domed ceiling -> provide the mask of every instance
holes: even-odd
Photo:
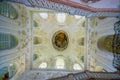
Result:
[[[85,17],[83,17],[75,15],[75,16],[67,14],[67,13],[49,12],[34,12],[33,15],[33,22],[35,22],[35,25],[33,25],[33,37],[34,43],[39,43],[37,44],[33,44],[33,54],[38,54],[39,58],[34,61],[34,65],[36,63],[34,66],[34,68],[36,68],[38,67],[37,63],[38,64],[42,63],[40,62],[45,62],[49,63],[49,61],[55,63],[54,61],[56,61],[56,57],[62,56],[60,57],[65,60],[65,64],[69,64],[78,63],[83,65],[81,58],[83,58],[84,54],[84,44],[85,30],[85,26],[83,25],[85,20]],[[55,66],[51,67],[49,68],[55,68],[53,67]],[[63,15],[65,16],[61,16],[61,14]],[[42,14],[42,15],[39,14],[43,13]],[[37,39],[35,40],[35,37]],[[34,42],[36,41],[37,41],[38,42]],[[82,42],[81,44],[79,43]],[[44,13],[46,14],[43,14]],[[64,21],[61,21],[62,20]],[[71,63],[68,63],[69,62]]]

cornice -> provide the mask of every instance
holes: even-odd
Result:
[[[118,8],[96,8],[86,5],[81,4],[76,2],[74,2],[70,0],[49,0],[49,1],[58,3],[70,6],[72,7],[81,9],[93,12],[120,12],[120,9]]]
[[[67,4],[69,3],[64,3],[63,1],[63,0],[62,1],[61,3],[63,3],[65,4],[63,4],[57,3],[62,0],[5,0],[7,1],[19,3],[24,4],[27,6],[31,7],[35,7],[48,9],[53,10],[60,12],[68,13],[72,15],[79,15],[88,17],[99,16],[107,16],[105,17],[110,16],[120,16],[120,12],[119,11],[115,9],[116,10],[112,11],[114,9],[110,9],[106,11],[106,9],[101,9],[103,10],[99,9],[97,10],[96,8],[95,11],[90,7],[91,8],[88,8],[89,6],[80,5],[77,7],[78,6],[74,7],[73,5],[74,3],[69,2],[72,4],[70,5]],[[56,2],[53,2],[54,1]],[[80,7],[82,8],[79,8]]]

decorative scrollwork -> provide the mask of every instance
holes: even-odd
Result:
[[[113,61],[113,65],[116,69],[120,71],[120,20],[114,24],[114,28],[115,34],[113,40],[113,53],[114,57]]]

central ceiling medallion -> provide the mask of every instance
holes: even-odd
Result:
[[[55,33],[53,36],[52,41],[54,48],[58,50],[58,51],[62,51],[66,49],[68,45],[68,41],[69,42],[67,33],[61,30],[60,30],[56,32]]]

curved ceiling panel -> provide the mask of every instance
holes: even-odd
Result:
[[[18,44],[18,39],[14,36],[10,34],[5,33],[1,33],[0,31],[0,50],[4,50],[13,48],[17,46]]]
[[[102,50],[106,50],[110,52],[114,52],[112,51],[113,47],[112,48],[113,45],[113,41],[114,35],[107,35],[109,36],[104,36],[100,38],[99,39],[97,43],[98,48]],[[119,50],[120,50],[120,49],[119,48]]]
[[[0,15],[2,15],[11,19],[16,19],[18,16],[18,14],[14,7],[8,3],[3,1],[4,2],[0,2]]]

